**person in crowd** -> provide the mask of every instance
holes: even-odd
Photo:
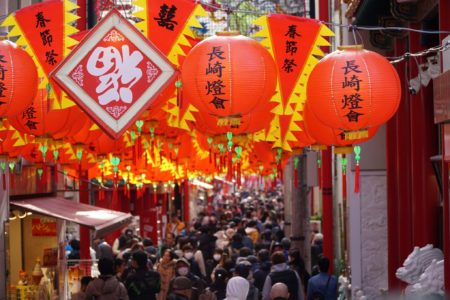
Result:
[[[93,279],[91,276],[83,276],[80,281],[81,286],[79,292],[72,295],[71,299],[74,300],[85,300],[86,294],[86,289],[88,285]]]
[[[249,281],[239,276],[237,276],[230,279],[227,284],[226,293],[226,300],[246,300],[249,290]]]
[[[300,251],[297,249],[292,249],[289,253],[289,265],[292,270],[296,271],[300,278],[303,286],[305,295],[306,295],[307,291],[308,282],[310,278],[310,275],[306,269],[304,260],[303,259],[300,254]]]
[[[279,282],[279,283],[274,284],[271,289],[270,296],[271,300],[288,300],[289,298],[289,293],[287,285],[286,285],[283,283]]]
[[[86,288],[85,293],[85,299],[88,300],[94,299],[101,300],[128,300],[129,298],[125,287],[114,275],[114,270],[113,261],[108,258],[101,258],[98,263],[98,267],[100,274],[100,276],[91,281]]]
[[[189,262],[190,268],[190,272],[191,272],[195,275],[203,279],[203,275],[199,266],[199,265],[194,256],[194,249],[191,244],[185,244],[182,249],[183,251],[183,257]],[[203,264],[203,270],[204,268],[204,262]],[[206,276],[206,271],[205,274]]]
[[[127,262],[122,259],[118,258],[115,258],[114,263],[115,272],[115,276],[117,277],[119,281],[122,281],[123,278],[122,275],[126,269],[127,267]]]
[[[314,237],[313,244],[311,247],[311,266],[313,267],[318,264],[319,259],[321,255],[323,252],[323,236],[321,233],[317,233]]]
[[[171,300],[191,300],[193,291],[192,288],[192,283],[190,279],[184,276],[177,276],[173,281],[172,283],[172,287],[171,292],[166,299]]]
[[[246,300],[257,300],[259,297],[259,291],[254,285],[250,279],[251,277],[251,265],[248,261],[244,260],[237,264],[233,272],[234,276],[239,276],[244,278],[248,280],[249,284],[249,289]]]
[[[329,266],[330,262],[328,258],[322,255],[319,259],[318,264],[320,271],[320,273],[310,278],[308,283],[307,296],[307,300],[321,299],[328,300],[333,300],[337,299],[337,292],[338,288],[337,284],[337,280],[335,276],[328,273]]]
[[[68,258],[69,260],[80,259],[80,241],[75,239],[72,239],[69,243],[71,247],[72,251],[69,253]]]
[[[255,288],[256,287],[260,291],[264,290],[263,289],[266,278],[270,272],[271,266],[270,256],[270,252],[266,249],[263,249],[258,252],[259,268],[255,270],[253,275]]]
[[[242,241],[243,247],[246,247],[252,250],[253,250],[254,246],[254,242],[253,242],[252,238],[249,237],[246,232],[246,229],[242,228],[241,227],[238,231],[238,232],[242,237]],[[258,235],[259,237],[259,234]]]
[[[246,233],[249,238],[251,238],[252,242],[253,245],[257,243],[259,240],[259,232],[257,228],[257,224],[256,220],[251,220],[250,223],[249,221],[245,230]]]
[[[163,254],[159,263],[156,268],[157,272],[161,275],[161,289],[158,295],[157,300],[166,300],[167,295],[169,290],[169,285],[171,281],[175,276],[175,262],[173,259],[171,251],[168,249],[166,249]]]
[[[127,242],[133,238],[133,230],[129,228],[128,228],[117,238],[116,238],[113,244],[112,248],[114,255],[118,255],[121,251],[125,249],[127,245]]]
[[[290,300],[304,300],[303,289],[302,285],[298,274],[294,271],[290,269],[286,263],[286,259],[283,252],[279,251],[272,254],[271,258],[272,264],[272,268],[270,273],[266,278],[263,289],[262,296],[262,300],[270,300],[270,291],[273,284],[280,282],[285,283],[288,287],[290,296]]]
[[[176,245],[176,237],[174,233],[170,232],[166,232],[165,239],[163,243],[163,247],[168,248],[174,248]]]
[[[216,267],[218,267],[218,266],[222,259],[223,255],[223,250],[219,248],[216,248],[213,253],[213,255],[212,259],[208,259],[205,264],[207,276],[206,280],[209,284],[211,282],[212,278],[212,274]]]
[[[167,223],[166,228],[166,233],[170,232],[174,234],[176,236],[180,235],[185,228],[186,227],[184,223],[184,222],[181,221],[176,213],[172,213],[171,216],[171,221]]]
[[[192,283],[192,287],[193,291],[192,296],[192,300],[198,300],[199,295],[205,290],[206,284],[199,276],[197,276],[190,271],[190,264],[187,260],[187,259],[183,257],[183,258],[177,260],[176,263],[175,268],[176,272],[176,276],[186,276]],[[169,286],[169,292],[171,291],[171,287],[173,282],[173,279],[171,283]]]
[[[215,295],[217,300],[223,300],[226,296],[226,289],[227,283],[229,279],[229,274],[225,269],[221,268],[217,268],[214,273],[214,280],[211,285],[210,289]]]
[[[140,250],[133,253],[131,258],[132,266],[132,271],[128,273],[125,281],[125,285],[127,289],[130,300],[156,300],[156,294],[160,292],[161,283],[161,279],[160,275],[156,272],[148,268],[148,256],[144,251]]]
[[[114,260],[114,256],[112,248],[104,239],[103,237],[99,237],[99,238],[94,239],[94,249],[96,252],[96,257],[97,259],[106,258],[113,260]]]

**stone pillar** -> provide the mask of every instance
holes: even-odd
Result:
[[[353,296],[358,289],[362,289],[367,299],[379,299],[382,295],[382,291],[388,289],[388,254],[387,205],[387,178],[385,169],[386,163],[385,140],[385,130],[382,126],[373,139],[361,145],[361,154],[360,193],[354,194],[355,166],[354,155],[348,155],[347,189],[348,193],[347,208],[349,212],[348,236],[352,291]]]

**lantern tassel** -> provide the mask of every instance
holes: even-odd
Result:
[[[318,164],[317,169],[318,179],[318,183],[319,189],[322,189],[322,172],[320,164]]]
[[[212,164],[212,150],[213,149],[209,148],[209,163]]]
[[[298,179],[298,167],[295,167],[294,170],[294,185],[297,189],[299,184]]]
[[[236,179],[238,187],[239,189],[241,186],[241,164],[240,160],[238,160],[237,165],[237,179]]]
[[[2,184],[3,190],[6,190],[6,175],[4,171],[2,174]]]
[[[360,167],[359,163],[357,163],[355,169],[355,182],[354,191],[355,193],[359,193],[360,191]]]
[[[228,153],[228,158],[227,156],[228,162],[227,179],[230,181],[233,179],[233,166],[232,157],[232,153],[230,150]]]
[[[346,172],[343,172],[342,177],[342,191],[343,199],[346,199],[347,197],[347,187]]]
[[[56,185],[57,187],[58,185],[58,167],[56,163],[55,162],[54,169],[54,181]]]
[[[15,184],[14,173],[12,172],[10,172],[10,185],[11,189],[14,189]]]

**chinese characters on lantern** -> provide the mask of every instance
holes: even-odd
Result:
[[[293,57],[296,53],[298,49],[297,40],[301,35],[297,33],[297,26],[295,25],[289,25],[287,31],[285,35],[283,35],[287,37],[285,44],[285,53],[287,57],[284,60],[284,62],[282,68],[284,72],[289,73],[293,72],[295,67],[297,67],[296,61]]]
[[[213,105],[217,109],[225,109],[225,102],[230,100],[225,99],[226,95],[224,91],[226,87],[222,79],[222,72],[225,67],[222,63],[225,59],[224,55],[224,51],[221,50],[222,46],[213,46],[211,52],[207,54],[208,58],[208,65],[205,71],[205,75],[207,76],[206,95],[211,95],[212,99],[209,103]]]
[[[342,109],[347,109],[348,113],[345,115],[348,119],[349,122],[358,122],[358,117],[364,114],[358,111],[363,108],[360,103],[364,101],[359,93],[361,80],[358,74],[362,72],[359,68],[360,66],[355,63],[355,59],[347,61],[345,66],[341,68],[343,71],[344,80],[342,83],[342,89],[345,89],[346,93],[343,95],[342,102]]]
[[[45,52],[45,62],[52,66],[53,66],[57,63],[57,59],[56,58],[58,55],[52,47],[53,40],[53,36],[51,33],[50,29],[47,28],[47,23],[51,22],[51,19],[46,19],[44,15],[44,12],[38,12],[35,17],[36,17],[36,26],[40,31],[40,35],[41,41],[43,46],[50,48],[49,50]]]
[[[39,122],[36,122],[36,113],[37,113],[36,109],[32,106],[29,106],[22,114],[22,119],[26,119],[27,120],[25,124],[30,130],[37,130],[37,124],[39,124]]]
[[[5,92],[7,89],[4,81],[6,77],[6,73],[9,71],[5,68],[6,61],[4,55],[1,55],[0,53],[0,105],[2,105],[6,103],[4,98],[6,98]]]
[[[177,8],[175,5],[171,5],[170,8],[167,4],[163,4],[160,8],[159,17],[153,19],[158,22],[158,26],[163,27],[173,32],[175,25],[179,24],[174,20],[174,19],[176,15],[175,15]]]

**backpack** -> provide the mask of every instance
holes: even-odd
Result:
[[[325,296],[324,292],[320,291],[316,291],[312,294],[311,299],[314,300],[325,300]],[[331,278],[330,274],[329,276],[324,290],[326,294],[326,292],[328,288],[329,282]]]

